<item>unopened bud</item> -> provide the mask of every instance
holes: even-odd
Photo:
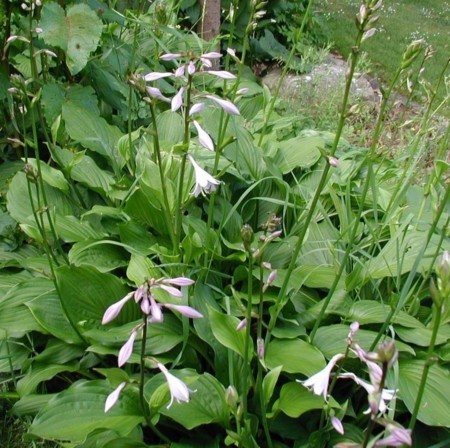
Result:
[[[245,249],[248,250],[250,249],[250,246],[254,239],[254,234],[253,230],[251,226],[247,224],[245,224],[241,229],[241,237],[244,244]]]
[[[232,410],[236,409],[239,397],[236,389],[234,386],[230,385],[225,391],[225,400],[228,405]]]
[[[383,363],[387,363],[388,367],[391,367],[395,362],[398,356],[398,352],[396,349],[394,340],[390,340],[382,343],[378,346],[377,352],[379,359],[379,361]]]
[[[263,359],[264,358],[265,350],[264,340],[262,338],[258,338],[257,341],[257,354],[259,359]]]

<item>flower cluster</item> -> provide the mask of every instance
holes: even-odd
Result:
[[[365,381],[351,372],[346,372],[338,374],[338,378],[343,379],[351,379],[358,385],[365,389],[368,395],[369,408],[363,413],[370,413],[374,419],[381,413],[382,416],[388,412],[388,403],[395,398],[398,390],[383,388],[384,382],[387,369],[391,367],[397,361],[397,352],[392,341],[381,344],[376,352],[367,352],[358,344],[354,341],[356,333],[359,329],[359,324],[355,322],[350,325],[350,331],[347,338],[349,349],[352,350],[361,361],[366,364],[369,375],[370,382]],[[311,390],[314,394],[323,396],[324,400],[327,400],[330,376],[332,371],[338,362],[347,355],[342,354],[336,354],[331,358],[326,367],[309,378],[305,380],[297,380],[305,387]],[[400,428],[389,423],[386,427],[390,434],[386,439],[379,440],[375,446],[387,446],[390,441],[395,439],[402,440],[404,444],[411,444],[410,439],[410,433],[402,428]],[[340,420],[332,414],[330,420],[331,424],[336,430],[342,434],[344,430]]]
[[[152,72],[143,76],[144,82],[152,82],[171,77],[182,82],[183,84],[172,99],[165,97],[157,87],[147,86],[145,90],[150,99],[159,100],[170,103],[172,113],[184,108],[184,114],[186,118],[196,131],[200,145],[210,151],[215,151],[215,146],[212,138],[202,127],[198,120],[193,118],[208,106],[207,102],[218,106],[230,115],[240,115],[239,109],[230,101],[210,94],[200,95],[200,100],[192,104],[186,104],[185,99],[192,77],[199,74],[206,74],[226,80],[232,80],[236,79],[235,75],[227,71],[221,70],[211,70],[214,61],[219,59],[223,56],[217,52],[209,52],[196,56],[190,54],[172,53],[164,54],[160,57],[161,61],[178,63],[178,66],[173,72]],[[201,168],[191,155],[187,156],[194,169],[195,179],[195,185],[192,193],[195,197],[215,191],[220,182]],[[179,64],[178,60],[186,61]]]
[[[162,309],[165,308],[178,312],[189,318],[201,318],[204,316],[194,309],[186,305],[180,305],[168,303],[159,303],[156,298],[154,293],[156,289],[162,289],[174,297],[179,298],[183,296],[182,292],[177,287],[189,286],[195,282],[185,277],[178,277],[169,279],[165,278],[157,279],[150,279],[133,291],[117,302],[109,306],[105,312],[102,321],[103,325],[107,324],[117,317],[127,302],[134,299],[134,302],[139,306],[142,313],[145,318],[143,322],[134,327],[126,343],[121,347],[118,357],[118,366],[121,367],[129,360],[133,352],[134,343],[141,329],[146,325],[154,323],[161,323],[164,319]],[[171,395],[171,400],[168,408],[172,404],[174,399],[178,402],[185,401],[189,401],[189,390],[183,382],[172,375],[168,371],[162,364],[158,362],[157,366],[166,377]],[[117,401],[121,392],[125,387],[127,383],[123,381],[107,398],[105,405],[105,412],[111,409]]]

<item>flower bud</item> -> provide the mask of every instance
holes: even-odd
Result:
[[[244,244],[245,249],[248,251],[250,248],[250,246],[254,239],[254,234],[253,230],[251,226],[247,224],[245,224],[241,229],[241,237]]]
[[[391,367],[396,361],[398,356],[398,352],[395,347],[395,343],[393,339],[382,343],[378,347],[377,352],[379,359],[379,361],[383,363],[387,363],[388,367]]]
[[[225,391],[225,400],[228,405],[232,410],[236,409],[239,397],[236,389],[234,386],[230,385]]]

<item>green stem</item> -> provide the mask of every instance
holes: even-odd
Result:
[[[263,368],[262,364],[258,359],[257,369],[258,367],[256,386],[257,393],[259,397],[260,410],[262,423],[268,447],[271,448],[273,447],[273,443],[271,437],[270,431],[267,420],[266,413],[266,407],[264,397],[263,386],[262,382]],[[263,267],[260,263],[259,277],[260,281],[260,297],[257,326],[257,340],[262,340],[263,312],[264,306],[263,277]]]
[[[353,249],[353,244],[356,238],[358,232],[360,220],[364,210],[364,205],[372,180],[372,175],[368,174],[365,180],[364,187],[361,196],[359,207],[352,226],[350,235],[345,252],[341,261],[338,272],[326,297],[317,319],[316,320],[310,335],[310,339],[312,342],[319,327],[335,291],[343,274],[346,269],[347,262]],[[368,167],[368,173],[371,173],[373,169],[373,159],[380,135],[389,98],[400,75],[401,71],[399,68],[383,100],[377,120],[372,140],[372,144],[369,150],[367,159]],[[356,68],[356,59],[354,64],[351,66]]]
[[[178,253],[178,242],[175,235],[175,231],[172,220],[168,198],[167,192],[166,181],[164,171],[158,131],[156,119],[156,113],[155,108],[152,102],[150,102],[151,116],[152,123],[153,127],[153,145],[159,172],[164,204],[163,206],[164,210],[163,212],[166,223],[167,230],[169,231],[171,240],[175,253]]]
[[[248,280],[247,305],[245,318],[246,320],[245,335],[243,375],[242,401],[244,421],[247,421],[248,415],[248,401],[249,387],[250,367],[249,350],[250,352],[251,330],[252,299],[253,285],[253,260],[252,253],[248,250]]]
[[[276,301],[274,313],[271,316],[266,337],[266,344],[269,342],[272,331],[276,323],[278,317],[287,300],[287,289],[289,280],[296,265],[298,256],[302,247],[310,224],[315,213],[318,202],[327,181],[330,165],[326,163],[320,180],[314,196],[310,204],[305,220],[302,221],[303,214],[298,221],[301,222],[300,233],[291,258],[283,283]],[[352,55],[350,68],[347,76],[342,106],[338,126],[333,144],[330,153],[331,157],[335,154],[343,129],[347,115],[346,111],[354,72],[355,72],[360,46],[363,34],[363,30],[359,30],[354,49]],[[321,312],[312,332],[311,340],[312,340],[320,322],[331,299],[334,288],[328,295],[321,310]],[[348,244],[346,252],[348,257],[352,246]],[[345,266],[344,261],[340,266],[341,276]],[[335,289],[339,280],[339,275],[333,283]],[[356,234],[357,223],[355,223],[353,234]],[[360,208],[362,208],[362,202]]]
[[[427,352],[424,368],[423,369],[418,391],[414,407],[409,425],[410,430],[414,429],[420,407],[423,397],[426,385],[429,370],[432,364],[432,359],[434,355],[434,351],[438,332],[439,331],[442,314],[442,306],[434,304],[435,314],[435,318],[431,337],[429,346]],[[444,300],[447,298],[443,298]]]
[[[183,205],[184,185],[187,157],[190,139],[190,121],[189,112],[191,105],[192,75],[189,74],[186,90],[186,102],[184,112],[184,127],[183,148],[183,152],[178,180],[178,187],[177,200],[175,212],[175,232],[177,248],[177,252],[180,253],[180,247],[182,228],[182,218],[183,214],[182,209]]]
[[[144,396],[145,376],[145,354],[146,350],[147,330],[148,324],[147,319],[147,315],[143,314],[142,319],[143,319],[142,338],[141,346],[140,363],[140,371],[139,394],[139,398],[142,412],[144,417],[147,424],[154,433],[163,441],[168,444],[171,443],[170,439],[160,432],[151,421],[151,417],[149,412],[149,408]]]

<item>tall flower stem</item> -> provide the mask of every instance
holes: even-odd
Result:
[[[247,289],[248,287],[247,296],[247,305],[245,318],[246,318],[244,353],[243,376],[242,401],[244,422],[247,421],[248,413],[248,403],[249,385],[251,372],[250,365],[251,358],[249,358],[251,335],[251,325],[253,282],[253,257],[250,249],[248,252],[248,274]]]
[[[428,375],[430,367],[433,363],[434,352],[437,336],[440,326],[442,314],[442,306],[434,304],[433,309],[434,307],[435,316],[433,328],[431,337],[426,356],[424,368],[423,369],[418,391],[414,407],[409,425],[409,429],[414,429],[420,407],[425,389]],[[443,298],[444,301],[449,299],[448,298]]]
[[[258,366],[256,385],[257,394],[259,398],[260,409],[261,415],[261,419],[268,447],[271,448],[273,447],[273,443],[271,437],[270,431],[267,420],[266,413],[266,409],[265,400],[262,381],[263,371],[263,367],[261,361],[258,361]],[[263,267],[261,263],[260,265],[259,273],[260,285],[261,285],[260,290],[259,305],[257,327],[257,340],[262,340],[263,316],[264,305],[263,278]]]
[[[147,315],[143,314],[143,320],[142,337],[140,359],[140,370],[139,393],[139,398],[142,412],[144,417],[147,424],[154,433],[163,441],[168,444],[171,443],[170,439],[160,432],[151,421],[151,417],[149,411],[148,404],[145,399],[144,393],[145,379],[145,354],[146,350],[147,330],[148,324],[147,319]]]
[[[188,80],[186,90],[186,102],[184,110],[184,126],[183,149],[183,154],[181,159],[181,163],[178,180],[178,189],[175,213],[175,239],[177,247],[176,249],[178,254],[180,251],[180,246],[182,226],[182,209],[184,190],[184,180],[186,168],[187,155],[190,139],[190,121],[189,112],[191,105],[192,75],[188,73]]]
[[[176,233],[172,221],[170,210],[170,205],[168,199],[167,193],[166,182],[164,171],[160,145],[157,125],[156,118],[156,113],[155,108],[152,102],[150,102],[151,116],[153,127],[153,134],[154,152],[156,156],[157,163],[159,171],[161,185],[163,197],[164,205],[164,215],[166,223],[167,229],[169,230],[174,252],[177,253],[179,252],[178,241],[176,238],[175,233]]]
[[[266,344],[269,342],[272,330],[275,326],[278,317],[286,302],[288,282],[296,265],[298,256],[302,247],[310,224],[315,213],[318,202],[327,181],[330,165],[326,163],[314,196],[309,205],[308,211],[304,220],[302,220],[303,214],[300,218],[299,222],[301,223],[300,232],[281,288],[276,301],[275,308],[268,325],[268,331],[266,335]],[[330,156],[334,155],[341,137],[347,115],[347,108],[352,81],[358,59],[360,47],[364,31],[360,29],[357,36],[355,45],[353,48],[350,67],[347,75],[341,111],[336,134],[330,152]],[[312,332],[311,338],[312,340],[332,296],[331,289],[326,300]],[[335,289],[338,283],[339,276],[335,276],[337,280],[333,284]],[[342,275],[345,265],[343,262],[340,269]],[[347,247],[347,252],[350,252],[351,245],[349,243]]]

